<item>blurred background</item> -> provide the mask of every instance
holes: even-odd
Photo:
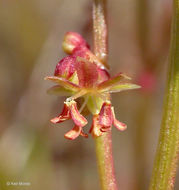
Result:
[[[53,74],[56,63],[65,56],[61,48],[63,37],[66,31],[73,31],[81,33],[92,47],[92,22],[91,18],[92,0],[80,0],[76,1],[66,0],[38,0],[24,1],[0,0],[0,190],[37,190],[41,189],[46,190],[100,190],[93,138],[84,139],[80,137],[73,141],[66,140],[63,136],[73,125],[71,120],[55,126],[48,121],[60,112],[65,98],[47,95],[46,90],[53,84],[44,80],[45,76]],[[117,180],[120,190],[147,190],[149,183],[158,137],[162,112],[162,104],[166,78],[172,7],[172,0],[112,0],[108,4],[109,44],[109,64],[111,68],[110,72],[113,75],[120,71],[124,72],[133,78],[133,82],[140,84],[143,88],[139,90],[118,93],[112,96],[117,118],[128,125],[128,129],[124,132],[117,132],[114,127],[112,131],[114,157]],[[23,186],[8,186],[7,182],[20,182],[27,183]],[[177,182],[175,189],[179,189],[179,182]],[[85,130],[89,130],[90,125]]]

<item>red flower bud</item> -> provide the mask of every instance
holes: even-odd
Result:
[[[85,47],[89,48],[89,45],[87,43],[80,34],[73,32],[67,32],[65,35],[64,40],[62,46],[64,51],[68,54],[72,54],[73,50],[77,47],[81,46],[85,46]]]
[[[56,65],[56,66],[54,75],[57,76],[62,77],[68,79],[74,74],[75,70],[76,61],[76,57],[74,56],[68,56],[64,58]]]

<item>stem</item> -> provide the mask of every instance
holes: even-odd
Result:
[[[114,168],[112,152],[112,145],[111,132],[108,132],[99,137],[95,138],[96,148],[97,160],[100,179],[102,190],[117,190],[117,186],[114,172]]]
[[[173,190],[175,181],[177,167],[179,156],[179,0],[173,0],[173,16],[171,40],[170,60],[168,80],[167,90],[166,93],[164,105],[164,110],[162,122],[161,127],[158,147],[154,164],[153,173],[149,190]]]
[[[107,64],[107,54],[108,50],[107,39],[107,31],[106,14],[106,0],[93,0],[93,29],[94,47],[94,52],[97,57],[102,61],[104,65],[108,67]]]
[[[117,190],[117,186],[115,177],[114,172],[114,168],[112,152],[112,145],[111,132],[106,132],[106,133],[99,137],[95,138],[96,149],[97,161],[100,178],[101,186],[102,190]],[[95,55],[102,61],[105,66],[107,66],[107,34],[106,13],[106,1],[104,0],[94,0],[93,5],[93,20],[94,50]]]

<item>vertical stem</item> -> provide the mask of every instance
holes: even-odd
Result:
[[[106,0],[93,0],[93,29],[94,47],[94,52],[97,57],[102,61],[104,65],[108,67],[107,64],[107,58],[108,46],[107,39],[108,41],[107,34],[107,30],[106,13]]]
[[[154,164],[153,173],[149,190],[172,190],[174,187],[175,179],[179,156],[179,0],[173,0],[173,16],[171,40],[170,59],[168,82],[167,88],[164,105],[164,110],[162,122],[161,127],[158,147]]]
[[[115,177],[114,172],[114,168],[112,152],[112,145],[111,132],[106,132],[106,133],[99,137],[95,138],[96,149],[97,161],[100,178],[101,186],[102,190],[117,190],[117,186]],[[94,0],[93,5],[93,23],[94,47],[94,51],[97,57],[102,61],[105,66],[107,66],[107,34],[106,13],[106,1],[104,0]]]
[[[100,178],[101,186],[102,190],[117,190],[117,186],[114,172],[114,168],[112,152],[112,145],[111,132],[108,132],[99,137],[95,138],[96,147],[96,151],[98,167]]]

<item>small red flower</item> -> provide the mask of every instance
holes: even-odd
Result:
[[[106,132],[110,130],[111,130],[112,124],[119,130],[122,131],[124,131],[127,127],[124,123],[120,122],[115,118],[114,109],[115,108],[111,107],[111,103],[108,101],[106,102],[104,102],[101,109],[99,114],[94,116],[93,119],[93,123],[91,128],[90,131],[91,132],[93,136],[100,136],[104,133],[102,132]]]
[[[88,123],[81,113],[85,106],[90,111],[93,115],[93,123],[90,131],[93,137],[97,137],[110,130],[113,124],[118,130],[123,131],[128,127],[123,123],[122,123],[115,118],[114,109],[111,105],[110,93],[119,92],[125,90],[140,88],[140,86],[131,83],[121,82],[124,80],[130,80],[130,78],[125,75],[120,73],[113,77],[110,77],[105,65],[91,52],[88,45],[84,39],[78,34],[73,32],[68,32],[65,36],[63,47],[64,51],[70,55],[62,59],[57,65],[55,71],[54,76],[44,78],[58,84],[47,91],[50,93],[60,95],[70,95],[64,103],[64,107],[61,114],[50,121],[53,123],[59,123],[69,119],[72,119],[75,124],[74,128],[65,134],[65,138],[72,140],[76,138],[80,135],[84,137],[88,137],[88,135],[83,132],[83,127]],[[78,110],[76,101],[79,97],[83,97],[84,101],[79,110]]]

